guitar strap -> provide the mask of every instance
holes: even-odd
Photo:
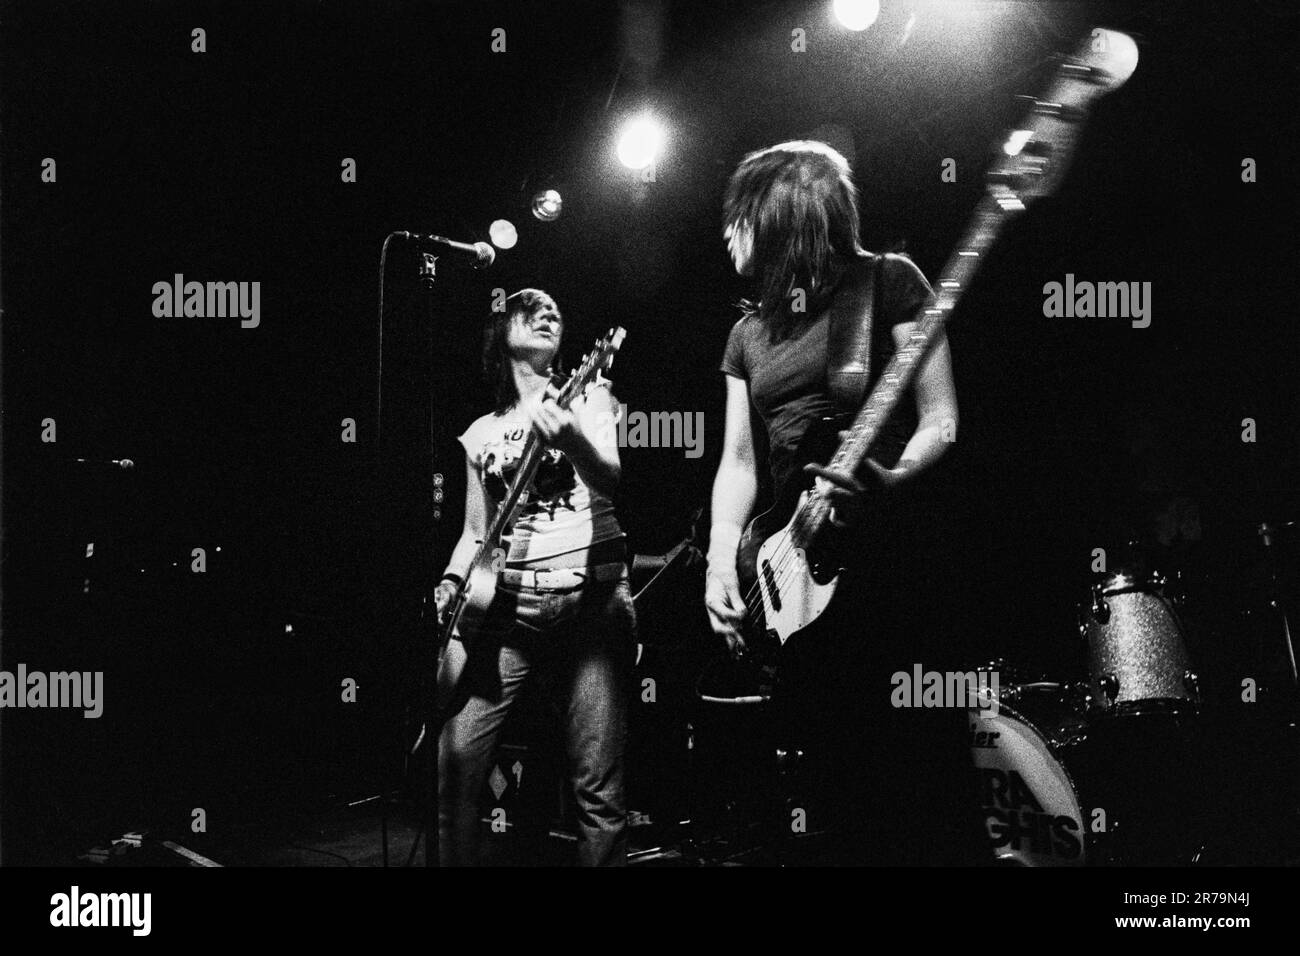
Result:
[[[830,304],[827,350],[827,377],[830,396],[840,412],[856,412],[865,400],[870,377],[872,330],[879,303],[882,269],[885,254],[878,254],[869,262],[847,271]]]

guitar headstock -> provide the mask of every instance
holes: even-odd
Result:
[[[609,332],[613,347],[616,351],[620,347],[626,335],[626,330],[621,327],[617,327]]]
[[[1048,90],[1040,97],[1024,96],[1028,112],[1021,126],[1010,131],[1002,147],[1001,154],[989,173],[990,188],[1003,212],[1021,212],[1028,201],[1054,193],[1068,166],[1079,130],[1094,100],[1122,86],[1135,71],[1139,52],[1132,37],[1118,31],[1096,28],[1081,42],[1072,55],[1060,59]]]
[[[626,335],[626,330],[621,327],[616,327],[607,332],[605,336],[598,340],[584,362],[584,367],[587,362],[591,362],[591,373],[608,370],[612,365],[614,357],[620,348]]]
[[[592,350],[586,355],[572,374],[558,401],[565,408],[573,397],[593,381],[600,372],[608,370],[612,365],[614,356],[619,350],[626,335],[626,329],[617,326],[596,342]]]
[[[1132,37],[1122,32],[1100,28],[1094,28],[1087,39],[1081,43],[1073,58],[1076,65],[1094,71],[1096,82],[1106,87],[1105,93],[1112,91],[1123,85],[1136,69],[1139,57],[1137,46]]]
[[[603,349],[604,356],[602,370],[608,370],[612,365],[614,356],[619,350],[626,335],[626,330],[620,326],[610,330],[602,340],[596,346]]]

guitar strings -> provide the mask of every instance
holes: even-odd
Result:
[[[896,351],[880,378],[881,383],[888,383],[894,394],[893,398],[882,403],[889,406],[896,401],[911,373],[928,352],[940,329],[946,324],[942,311],[937,315],[927,315],[918,328],[923,341],[919,345],[914,341]],[[866,416],[860,415],[849,427],[849,436],[833,458],[839,458],[842,452],[848,452],[848,457],[855,457],[852,451],[854,447],[868,447],[878,434],[879,421],[885,416],[879,408],[867,413],[872,401],[870,397],[864,409]],[[787,583],[798,548],[792,544],[792,537],[784,528],[781,533],[783,539],[767,563],[778,591]],[[747,628],[767,612],[760,595],[763,577],[761,568],[758,572],[754,583],[744,598],[746,609],[744,623]],[[801,515],[806,519],[812,510],[811,505],[816,499],[810,494],[797,511],[787,528],[799,523]]]
[[[778,591],[785,585],[796,566],[798,548],[793,543],[793,536],[784,528],[781,533],[782,539],[767,562]],[[762,573],[760,569],[754,583],[745,597],[746,613],[744,621],[746,627],[757,623],[760,616],[765,616],[766,610],[761,597]],[[796,521],[806,507],[806,503],[796,514]]]
[[[520,507],[525,503],[545,447],[534,433],[530,433],[520,457],[515,476],[505,496],[489,521],[487,532],[478,547],[470,564],[471,569],[479,566],[489,551],[489,542],[501,540],[507,527]],[[606,361],[612,358],[613,353],[603,354],[612,337],[612,332],[597,342],[595,347],[585,356],[557,394],[556,402],[567,409],[579,392]],[[470,596],[467,589],[469,575],[458,589],[454,606],[450,608],[441,629],[443,642],[454,634]]]

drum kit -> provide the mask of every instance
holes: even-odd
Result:
[[[1012,866],[1160,866],[1273,864],[1300,861],[1300,692],[1288,616],[1298,580],[1292,525],[1243,526],[1198,550],[1152,556],[1133,544],[1119,566],[1096,575],[1074,595],[1074,666],[1058,666],[1053,674],[1000,658],[975,669],[978,686],[993,688],[997,706],[975,699],[968,713],[968,749],[976,770],[980,814],[997,864]],[[705,640],[646,645],[638,679],[658,688],[657,704],[637,710],[644,726],[632,733],[639,768],[654,767],[633,797],[657,819],[691,817],[694,840],[729,831],[762,812],[734,794],[758,796],[760,778],[781,792],[783,767],[771,772],[760,717],[772,695],[770,675],[751,654],[741,663],[705,652]],[[644,633],[679,632],[680,605],[698,592],[698,581],[685,574],[673,601],[638,602]],[[680,804],[689,791],[689,813]]]
[[[1291,790],[1274,802],[1294,818],[1297,727],[1295,654],[1285,604],[1274,587],[1269,598],[1272,658],[1285,662],[1263,680],[1274,692],[1264,720],[1242,718],[1239,702],[1258,704],[1257,674],[1265,673],[1245,660],[1224,667],[1209,684],[1228,693],[1208,694],[1191,649],[1215,638],[1227,645],[1231,623],[1251,616],[1244,608],[1208,624],[1207,600],[1198,601],[1182,574],[1171,580],[1140,563],[1097,577],[1078,603],[1079,679],[1058,682],[995,660],[980,669],[997,674],[998,707],[969,710],[970,750],[980,778],[983,817],[998,863],[1015,866],[1107,866],[1259,863],[1226,822],[1235,814],[1260,810],[1242,806],[1228,777],[1244,775],[1228,754],[1249,752],[1282,766],[1271,779],[1266,771],[1257,778]],[[1285,843],[1295,820],[1261,828]],[[1266,539],[1289,526],[1265,526],[1258,533]],[[1196,618],[1192,630],[1199,640],[1189,641],[1188,617]],[[1243,737],[1271,736],[1266,745]]]

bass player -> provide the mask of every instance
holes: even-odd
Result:
[[[860,317],[872,381],[895,349],[906,343],[932,290],[919,269],[904,255],[872,256],[860,246],[857,192],[846,158],[824,143],[798,140],[746,155],[729,180],[724,199],[723,232],[736,271],[757,283],[757,300],[741,302],[742,316],[730,333],[721,367],[726,385],[724,448],[714,483],[705,603],[712,628],[737,659],[746,656],[746,603],[737,575],[737,546],[760,492],[760,450],[777,493],[790,482],[817,481],[832,505],[831,524],[852,553],[828,612],[780,648],[774,697],[776,732],[786,752],[803,754],[800,777],[824,798],[824,806],[808,811],[807,829],[834,832],[845,862],[897,864],[975,863],[979,847],[963,733],[964,711],[936,713],[892,709],[890,674],[924,661],[924,641],[913,621],[915,602],[943,599],[918,593],[902,569],[920,565],[910,533],[908,485],[941,459],[955,435],[958,412],[947,342],[940,338],[917,374],[911,393],[872,449],[874,455],[857,474],[838,474],[818,464],[830,456],[803,458],[811,432],[822,420],[853,413],[831,387],[835,347],[831,313],[845,289],[868,287],[873,307]]]

